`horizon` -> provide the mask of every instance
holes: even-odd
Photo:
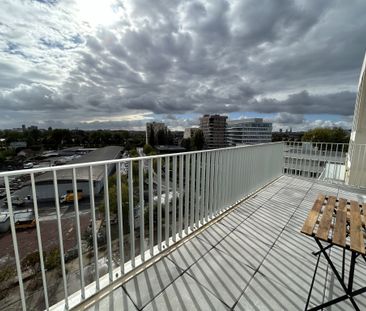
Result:
[[[197,125],[199,116],[208,113],[226,114],[230,119],[259,117],[273,121],[273,131],[291,129],[296,132],[318,127],[341,127],[347,130],[351,128],[359,75],[365,53],[364,32],[366,21],[363,17],[366,5],[362,0],[354,1],[351,6],[342,1],[311,2],[302,0],[270,1],[202,1],[158,2],[108,0],[91,3],[86,0],[4,0],[0,5],[0,66],[2,73],[0,80],[0,107],[3,117],[0,121],[0,129],[13,129],[23,124],[45,127],[90,130],[144,130],[145,123],[151,121],[164,122],[172,130],[180,130]]]

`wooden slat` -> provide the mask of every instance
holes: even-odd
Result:
[[[301,231],[303,233],[308,235],[312,235],[313,234],[313,230],[315,226],[321,210],[325,197],[324,195],[319,195],[308,215],[307,219],[306,219]]]
[[[333,243],[340,246],[345,247],[346,245],[346,235],[347,215],[347,202],[345,199],[341,198],[339,200],[339,204],[337,209],[336,220],[334,230],[333,239]]]
[[[355,251],[362,254],[365,254],[365,247],[363,237],[362,229],[361,212],[359,206],[359,204],[355,201],[351,201],[351,206],[350,211],[351,215],[350,220],[350,246],[351,250]]]
[[[362,217],[362,224],[364,228],[366,225],[366,203],[365,203],[363,204],[362,205],[362,214],[361,219]]]
[[[330,196],[328,200],[328,202],[323,212],[322,217],[320,221],[318,230],[316,234],[316,236],[320,239],[327,241],[330,228],[332,221],[333,213],[335,206],[336,201],[336,197],[332,196]]]

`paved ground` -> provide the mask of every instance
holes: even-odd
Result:
[[[318,193],[323,193],[365,202],[366,196],[343,187],[323,184],[306,180],[284,176],[253,197],[243,203],[217,224],[213,225],[194,238],[185,243],[175,251],[129,281],[94,306],[91,310],[227,310],[303,310],[304,308],[316,261],[311,252],[317,248],[313,239],[300,234],[300,229]],[[311,306],[341,295],[340,286],[323,258],[319,267],[319,271],[314,287]],[[356,268],[355,289],[366,282],[366,263],[360,261]],[[354,310],[347,300],[328,310]],[[329,252],[336,264],[340,268],[340,252],[335,248]],[[366,310],[366,293],[356,298],[361,310]]]

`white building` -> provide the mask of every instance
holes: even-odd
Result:
[[[186,139],[192,138],[197,131],[201,129],[198,128],[187,128],[184,130],[184,134],[183,138]]]
[[[251,144],[266,143],[271,142],[272,136],[272,122],[264,122],[262,118],[251,118],[253,119],[232,120],[228,121],[227,132],[228,141],[229,145]]]
[[[366,54],[365,55],[358,85],[358,92],[355,106],[352,130],[350,138],[349,148],[349,152],[346,163],[346,183],[351,185],[354,184],[365,187],[366,185],[366,166],[365,162],[366,150],[366,102]]]

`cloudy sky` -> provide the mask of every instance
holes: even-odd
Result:
[[[147,120],[163,120],[176,129],[197,124],[198,117],[205,112],[227,114],[231,118],[262,117],[273,120],[275,128],[305,129],[315,126],[337,126],[350,127],[354,106],[359,75],[366,47],[366,0],[361,0],[164,0],[0,0],[0,128],[11,128],[34,124],[43,127],[141,129]]]

